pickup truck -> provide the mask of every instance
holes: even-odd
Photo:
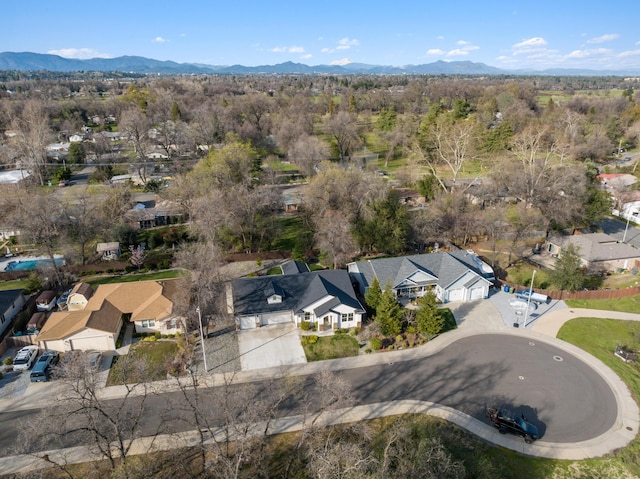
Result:
[[[520,290],[515,292],[515,297],[525,300],[529,300],[539,303],[546,303],[549,301],[549,297],[543,294],[533,292],[530,288],[526,290]]]
[[[487,415],[492,425],[497,428],[501,434],[505,434],[509,433],[521,436],[526,443],[530,443],[538,439],[539,435],[537,427],[527,421],[523,414],[519,416],[507,410],[493,407],[487,409]]]

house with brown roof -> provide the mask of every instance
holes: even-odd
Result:
[[[175,334],[183,331],[181,319],[174,314],[173,306],[177,291],[176,281],[141,281],[136,282],[99,285],[95,292],[85,283],[77,284],[69,297],[70,301],[79,300],[69,304],[69,311],[54,312],[40,331],[38,342],[40,348],[59,351],[80,350],[114,350],[122,327],[128,321],[134,322],[136,332],[145,333],[161,332],[163,334]],[[83,306],[82,298],[87,300]]]

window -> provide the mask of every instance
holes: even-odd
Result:
[[[171,319],[167,321],[167,327],[168,329],[172,329],[176,328],[176,321],[175,319]]]
[[[305,312],[304,315],[304,321],[308,321],[307,322],[311,320],[311,313],[309,312]]]
[[[346,314],[341,314],[341,321],[344,322],[353,321],[354,317],[353,318],[353,313],[350,313]]]
[[[141,323],[142,327],[146,328],[149,327],[155,327],[155,321],[153,320],[142,320]]]

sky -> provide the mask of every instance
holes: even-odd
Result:
[[[213,65],[271,65],[288,61],[314,65],[357,63],[397,66],[431,63],[438,60],[479,62],[505,69],[586,68],[600,70],[640,69],[640,8],[630,0],[593,1],[557,0],[520,1],[432,0],[363,1],[359,0],[285,1],[201,0],[95,2],[24,0],[4,7],[0,20],[0,51],[49,53],[71,58],[114,57],[132,55],[184,63],[203,63]]]

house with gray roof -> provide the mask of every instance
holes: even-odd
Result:
[[[458,301],[471,301],[487,298],[494,278],[493,269],[472,252],[463,250],[448,253],[444,252],[399,257],[365,260],[348,264],[348,272],[359,285],[360,293],[364,295],[376,277],[382,289],[389,284],[399,298],[413,299],[421,297],[429,291],[433,291],[437,298],[444,303]]]
[[[294,273],[293,267],[287,274],[235,279],[231,285],[231,293],[230,312],[235,316],[237,325],[241,329],[249,329],[269,325],[285,323],[294,323],[299,326],[304,322],[315,323],[319,330],[323,330],[359,327],[365,316],[365,310],[357,298],[347,270],[330,270]],[[300,265],[291,265],[296,268]]]
[[[545,244],[545,250],[553,256],[558,257],[562,255],[562,251],[570,244],[574,246],[582,264],[588,272],[611,272],[621,269],[626,270],[640,267],[640,249],[628,244],[620,242],[614,237],[604,233],[594,233],[590,234],[577,234],[570,236],[560,236],[550,237]]]

